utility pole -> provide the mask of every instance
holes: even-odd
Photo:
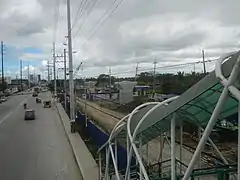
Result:
[[[135,75],[135,83],[137,81],[138,71],[138,67],[139,63],[137,62],[136,70]]]
[[[204,74],[206,74],[206,68],[205,59],[205,55],[204,50],[202,50],[202,54],[203,62],[203,66]]]
[[[20,60],[20,83],[21,91],[23,91],[22,80],[22,60]]]
[[[47,66],[48,70],[47,68],[48,74],[48,83],[50,83],[50,71],[49,67],[50,69],[49,64],[49,60],[48,58]]]
[[[111,88],[111,67],[109,67],[109,88]]]
[[[54,78],[54,95],[56,98],[57,94],[57,90],[56,77],[56,63],[55,48],[55,43],[53,43],[53,64]]]
[[[28,87],[30,90],[30,73],[29,62],[28,65]]]
[[[4,94],[5,88],[4,75],[4,45],[2,40],[1,42],[1,50],[2,64],[2,84],[1,82],[2,86],[2,91]]]
[[[35,85],[36,81],[36,80],[35,67],[34,69],[33,80],[35,86],[36,84]]]
[[[74,93],[74,89],[73,72],[73,67],[72,50],[72,42],[71,25],[71,15],[70,0],[67,0],[67,20],[68,38],[68,47],[69,65],[69,78],[70,96],[70,110],[71,128],[71,132],[75,132],[75,128],[73,128],[73,125],[75,121],[75,108]]]
[[[153,79],[153,91],[152,95],[154,98],[155,92],[155,84],[157,83],[155,81],[156,77],[155,79],[156,73],[156,67],[157,63],[155,58],[154,64],[153,62],[154,66]]]
[[[66,70],[67,66],[66,68],[66,49],[64,49],[64,99],[65,111],[67,108],[67,88],[66,75],[67,71]]]

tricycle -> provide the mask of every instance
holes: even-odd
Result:
[[[41,99],[37,98],[36,99],[36,103],[41,103]]]

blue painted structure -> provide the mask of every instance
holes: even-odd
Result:
[[[86,130],[87,135],[91,137],[98,148],[102,146],[109,138],[108,134],[107,134],[102,131],[89,120],[87,120],[87,126],[85,130]],[[125,148],[119,144],[118,145],[118,166],[119,170],[123,170],[126,169],[127,163],[127,152]],[[78,111],[76,113],[76,121],[82,124],[85,124],[86,122],[85,116]],[[132,164],[134,167],[135,163],[136,165],[135,158],[132,158]],[[68,113],[69,116],[69,110],[70,106],[68,103],[67,108],[66,112]]]

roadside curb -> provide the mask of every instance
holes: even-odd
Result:
[[[92,155],[85,144],[85,143],[82,139],[78,133],[71,133],[70,119],[69,118],[61,104],[55,101],[55,106],[57,110],[63,126],[70,145],[73,153],[74,158],[77,164],[81,174],[83,180],[98,180],[99,178],[98,166]]]

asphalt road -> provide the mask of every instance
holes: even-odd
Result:
[[[6,102],[0,104],[0,179],[3,180],[77,180],[82,179],[73,156],[72,151],[57,113],[53,108],[48,108],[44,109],[42,104],[36,104],[35,99],[29,95],[16,95],[18,96],[13,96]],[[29,108],[35,109],[36,113],[36,121],[24,121],[24,113],[23,104],[26,100]],[[40,94],[39,98],[46,99],[51,99],[50,95]]]

